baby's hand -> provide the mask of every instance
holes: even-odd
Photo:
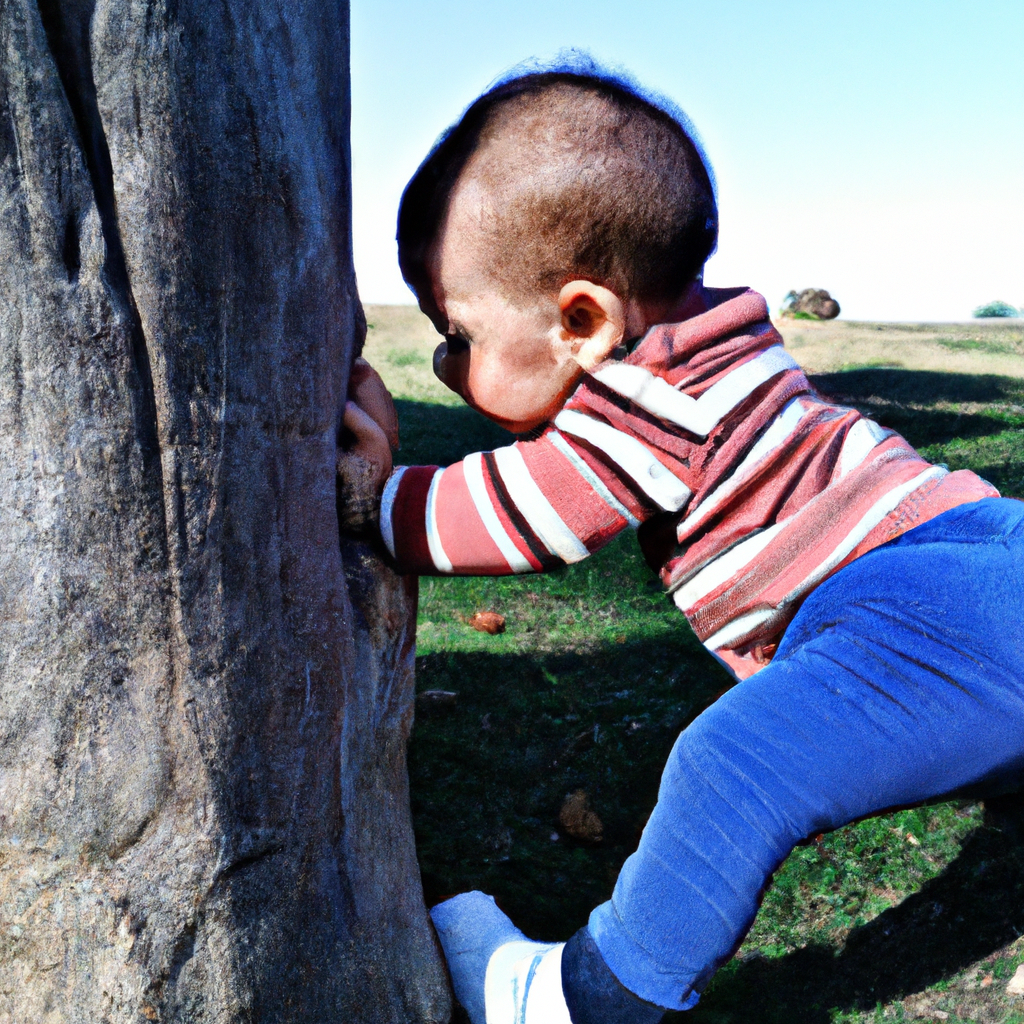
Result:
[[[399,445],[399,433],[397,416],[391,396],[379,375],[367,361],[360,357],[355,360],[351,372],[349,386],[349,399],[375,422],[385,434],[390,449],[397,449]],[[350,430],[356,433],[355,429],[346,423]]]
[[[343,424],[354,440],[338,454],[337,469],[339,481],[339,510],[342,529],[351,532],[362,532],[377,525],[380,495],[392,468],[391,448],[398,446],[398,425],[393,403],[380,377],[364,359],[357,359],[352,372],[348,399],[345,406]]]

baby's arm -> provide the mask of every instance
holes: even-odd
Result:
[[[490,452],[474,453],[444,470],[433,466],[399,467],[385,485],[380,516],[381,533],[389,550],[403,570],[419,574],[500,575],[547,571],[586,558],[627,526],[635,527],[655,511],[630,476],[611,460],[603,459],[569,435],[550,425],[541,436]],[[638,457],[652,462],[653,458],[637,441]]]
[[[421,575],[501,575],[547,571],[579,560],[596,551],[627,526],[635,527],[659,511],[676,511],[689,492],[639,439],[588,413],[565,411],[537,437],[491,452],[475,453],[444,469],[433,466],[400,467],[390,474],[391,451],[386,427],[394,411],[381,380],[366,363],[361,391],[346,405],[345,424],[356,439],[338,461],[344,489],[353,465],[366,467],[364,491],[383,485],[378,525],[385,543],[401,571]]]

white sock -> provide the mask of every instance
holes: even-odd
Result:
[[[524,940],[508,941],[494,951],[487,963],[485,985],[486,1024],[572,1024],[562,990],[561,959],[564,943],[553,945]]]

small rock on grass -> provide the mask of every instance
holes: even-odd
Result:
[[[1020,998],[1024,996],[1024,963],[1017,968],[1015,973],[1008,984],[1006,991],[1007,996]]]
[[[839,315],[840,309],[838,302],[832,298],[827,290],[809,288],[799,292],[791,291],[786,297],[781,312],[783,316],[803,316],[818,320],[828,320],[833,319]]]
[[[559,814],[559,823],[564,832],[573,838],[585,842],[600,843],[603,837],[603,823],[596,813],[589,808],[589,797],[586,791],[581,789],[570,794],[566,797]]]
[[[467,620],[467,624],[475,630],[493,635],[503,633],[506,627],[505,617],[499,613],[492,611],[477,611]]]

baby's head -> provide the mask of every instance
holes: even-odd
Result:
[[[717,241],[717,213],[713,185],[702,155],[679,117],[654,104],[620,80],[604,73],[554,70],[527,74],[502,82],[477,100],[435,146],[405,190],[399,214],[398,239],[401,268],[423,309],[446,339],[435,352],[435,371],[442,381],[491,418],[517,432],[532,429],[556,413],[583,371],[607,357],[615,347],[680,310]]]

